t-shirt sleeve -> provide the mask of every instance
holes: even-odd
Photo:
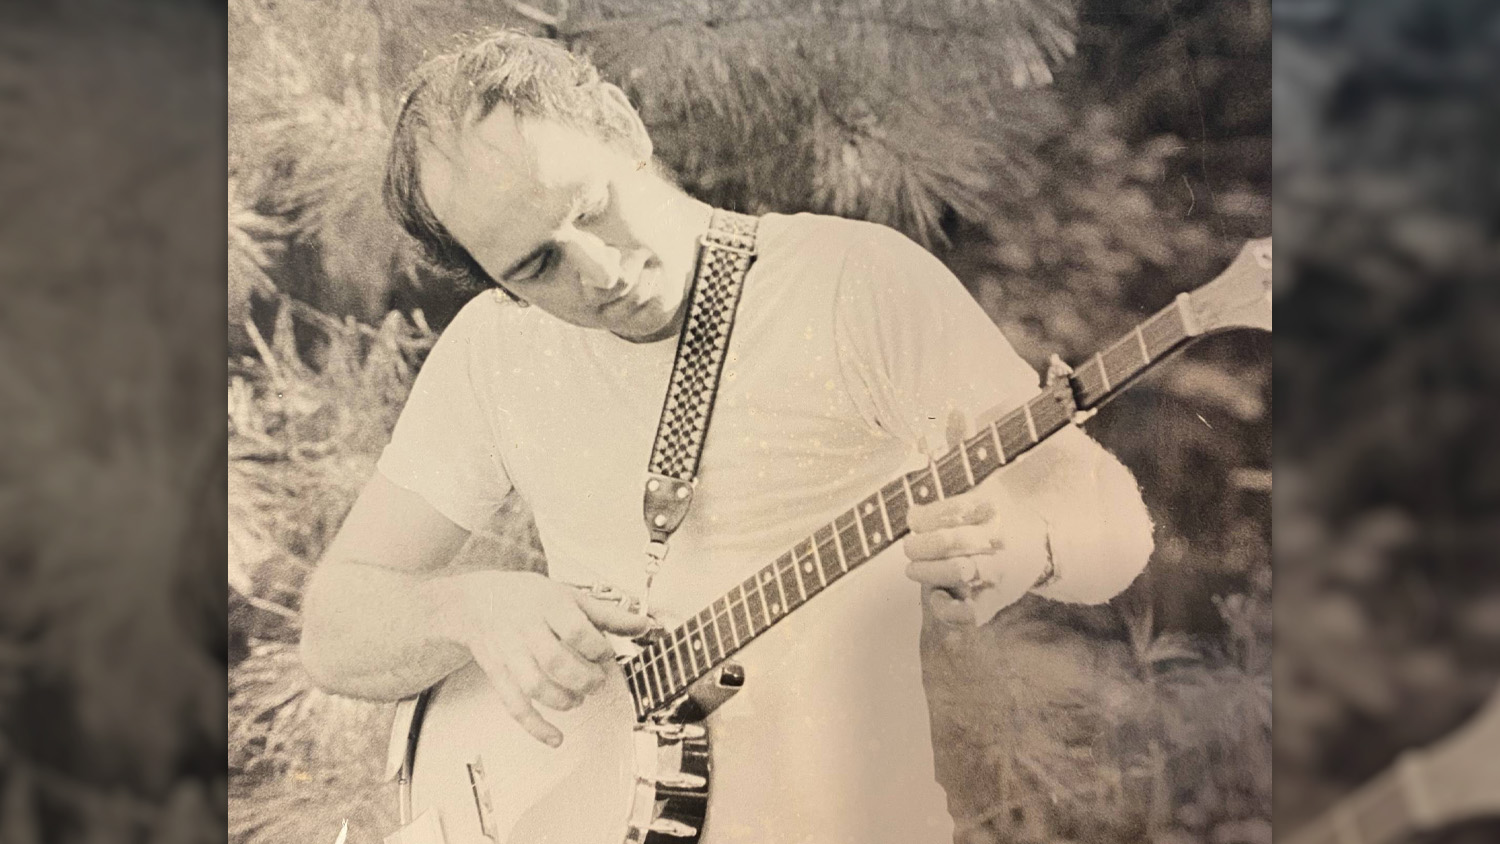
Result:
[[[443,333],[424,361],[390,439],[377,464],[378,471],[394,484],[417,494],[454,523],[473,533],[494,515],[511,488],[497,444],[502,441],[498,431],[493,387],[485,376],[492,368],[477,365],[495,352],[492,341],[495,327],[486,308],[494,306],[482,296],[464,308]]]
[[[965,413],[971,432],[1034,396],[1039,390],[1038,374],[1020,356],[960,282],[939,260],[910,240],[889,229],[867,224],[858,226],[840,276],[836,324],[839,358],[850,392],[868,420],[890,434],[914,444],[926,437],[933,454],[945,452],[947,420],[954,409]]]

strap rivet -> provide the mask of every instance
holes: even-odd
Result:
[[[648,490],[654,492],[660,490],[660,483],[657,479],[652,479],[648,481],[647,486]]]
[[[688,497],[690,488],[685,485],[677,486],[676,495],[677,499],[684,499]]]

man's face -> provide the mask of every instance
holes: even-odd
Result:
[[[607,330],[630,341],[654,340],[674,333],[695,258],[694,232],[683,232],[665,212],[669,187],[623,150],[555,120],[517,117],[503,105],[483,120],[429,146],[419,161],[424,195],[439,220],[489,274],[515,296],[573,325]]]

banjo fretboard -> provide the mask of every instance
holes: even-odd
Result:
[[[1171,355],[1201,333],[1188,294],[1184,294],[1078,368],[1070,378],[1058,379],[1041,393],[924,468],[895,479],[817,530],[682,624],[658,636],[623,665],[638,720],[671,703],[691,685],[792,612],[909,533],[906,517],[911,507],[965,492],[1069,423],[1077,411],[1095,409],[1110,400],[1142,372]]]

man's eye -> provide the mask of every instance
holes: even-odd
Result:
[[[534,280],[542,276],[551,266],[554,261],[556,249],[547,249],[529,264],[527,268],[514,278],[518,281],[527,281]]]

